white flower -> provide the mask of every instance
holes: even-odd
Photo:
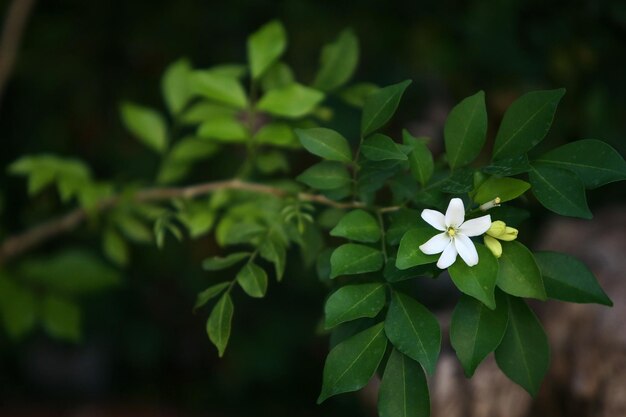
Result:
[[[425,221],[438,230],[444,232],[436,235],[419,247],[422,252],[429,255],[442,253],[436,265],[441,269],[446,269],[454,263],[458,253],[469,267],[478,264],[479,259],[475,246],[469,237],[483,235],[491,226],[491,216],[487,215],[464,222],[465,212],[463,201],[458,198],[453,198],[450,202],[445,215],[435,210],[426,209],[422,211],[421,216]]]

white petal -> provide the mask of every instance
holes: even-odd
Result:
[[[465,222],[459,227],[458,232],[459,232],[467,236],[478,236],[484,234],[491,226],[491,219],[490,215],[486,215],[481,217],[469,220]]]
[[[453,198],[450,202],[445,215],[445,223],[448,227],[452,227],[456,228],[462,224],[464,220],[465,211],[463,201],[459,198]]]
[[[418,247],[424,253],[428,255],[437,254],[443,252],[448,245],[451,241],[451,240],[447,233],[442,233],[434,236],[425,243]]]
[[[437,267],[441,269],[445,269],[452,265],[455,261],[457,256],[457,251],[454,242],[450,242],[443,252],[439,259],[437,263]]]
[[[470,267],[478,264],[479,258],[475,247],[473,243],[470,238],[465,235],[461,234],[457,234],[454,240],[455,247],[461,257],[465,262]]]
[[[430,225],[438,230],[442,231],[446,231],[445,217],[443,214],[437,211],[429,209],[424,209],[421,214],[422,219],[426,221]]]

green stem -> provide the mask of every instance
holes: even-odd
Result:
[[[388,258],[386,244],[386,237],[385,232],[384,221],[382,213],[380,210],[376,210],[376,213],[381,233],[381,248],[383,255],[385,263],[386,265]]]

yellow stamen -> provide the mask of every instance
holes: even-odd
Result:
[[[453,227],[449,227],[447,231],[447,233],[450,237],[454,237],[456,235],[456,231]]]

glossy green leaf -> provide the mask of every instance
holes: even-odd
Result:
[[[419,246],[425,243],[436,234],[441,232],[431,227],[424,226],[408,230],[401,239],[396,260],[396,267],[401,270],[407,269],[416,266],[437,262],[439,255],[425,255],[419,248]]]
[[[485,102],[485,95],[482,90],[477,93],[464,99],[451,110],[446,120],[444,128],[444,138],[448,162],[453,169],[470,163],[478,156],[486,140],[487,124],[487,114]]]
[[[169,65],[165,71],[161,81],[161,89],[166,103],[171,114],[177,115],[182,111],[187,104],[190,98],[190,94],[187,83],[192,70],[189,60],[185,59],[180,59]]]
[[[383,254],[378,250],[364,245],[348,243],[340,246],[334,250],[331,256],[331,279],[341,275],[345,275],[358,274],[377,271],[381,269],[383,265]]]
[[[228,105],[238,109],[244,109],[247,104],[247,100],[245,90],[238,79],[221,73],[209,70],[202,71],[193,71],[189,78],[188,87],[191,93],[196,94],[214,101]]]
[[[370,243],[377,242],[381,236],[380,227],[376,219],[370,214],[364,210],[358,209],[350,212],[344,215],[339,222],[330,232],[331,236],[341,237],[360,242],[368,242]]]
[[[299,118],[310,114],[324,98],[324,93],[297,83],[293,83],[285,87],[268,91],[257,103],[257,108],[262,111],[278,116],[289,118]]]
[[[394,212],[389,215],[390,223],[386,232],[386,240],[389,245],[398,245],[406,232],[410,229],[418,227],[426,227],[420,216],[420,212],[416,210],[403,208]]]
[[[430,399],[427,381],[423,370],[418,363],[394,349],[387,362],[380,386],[378,402],[378,412],[380,417],[428,417],[430,413]]]
[[[489,165],[483,168],[481,171],[487,174],[501,176],[511,176],[516,175],[530,171],[531,167],[528,158],[527,154],[522,154],[514,157],[502,159],[494,161]]]
[[[341,323],[365,317],[375,317],[381,310],[385,303],[385,287],[379,283],[347,285],[340,288],[330,295],[325,305],[325,327],[329,329]]]
[[[546,153],[539,158],[537,162],[548,164],[571,171],[577,174],[587,188],[596,188],[611,182],[618,181],[626,179],[626,163],[623,158],[616,150],[606,143],[598,140],[593,140],[589,139],[576,141],[562,146]]]
[[[278,21],[271,21],[260,28],[248,38],[247,48],[248,52],[248,59],[253,80],[254,79],[259,79],[272,64],[277,61],[284,52],[287,46],[287,38],[285,30],[282,24]]]
[[[451,172],[449,176],[443,180],[437,188],[442,191],[449,194],[462,194],[470,192],[473,188],[473,184],[474,170],[470,168],[464,167]]]
[[[493,159],[502,159],[524,154],[540,142],[546,135],[550,128],[559,102],[565,93],[565,88],[530,92],[517,99],[506,111],[495,139],[493,154]]]
[[[456,287],[462,292],[475,298],[483,303],[492,310],[496,307],[494,293],[498,276],[498,261],[491,252],[491,251],[481,244],[475,244],[479,258],[479,262],[477,265],[470,267],[458,256],[454,264],[449,267],[448,271]]]
[[[368,96],[370,95],[379,89],[377,85],[370,83],[358,83],[341,90],[339,93],[339,97],[346,103],[354,107],[359,108],[363,107]]]
[[[386,281],[391,283],[398,282],[418,277],[432,277],[432,265],[422,265],[402,270],[396,268],[395,263],[395,258],[389,258],[388,262],[386,263],[383,271],[383,275]]]
[[[421,364],[430,375],[434,373],[441,345],[441,332],[436,317],[425,307],[410,296],[397,292],[393,292],[391,301],[385,321],[385,330],[387,337],[396,349]]]
[[[539,390],[542,381],[549,367],[550,353],[547,337],[540,323],[535,315],[522,299],[508,296],[509,318],[507,329],[501,342],[495,352],[496,362],[505,375],[528,391],[531,395],[535,396]]]
[[[246,141],[248,137],[248,132],[245,126],[239,121],[232,117],[218,117],[204,122],[198,126],[196,134],[199,138],[208,139],[212,139],[227,143],[241,143]]]
[[[215,305],[207,321],[206,328],[208,336],[211,341],[217,348],[219,357],[222,357],[224,353],[230,337],[232,320],[234,308],[231,298],[228,292],[226,292]]]
[[[194,304],[194,309],[197,309],[205,305],[208,301],[217,296],[221,294],[230,284],[230,282],[223,282],[211,286],[204,290],[198,293],[195,305]]]
[[[499,291],[497,298],[497,306],[495,310],[487,308],[482,302],[463,294],[453,312],[450,328],[450,341],[463,367],[466,377],[471,377],[477,367],[485,358],[488,354],[495,350],[500,343],[506,330],[508,321],[508,304],[505,296]]]
[[[80,308],[73,301],[53,295],[48,295],[42,300],[41,313],[41,322],[44,329],[51,337],[58,339],[76,342],[80,339],[81,333],[81,315]]]
[[[205,259],[202,263],[203,269],[209,271],[215,271],[225,269],[230,267],[238,263],[252,255],[248,252],[237,252],[229,254],[225,257],[214,257]]]
[[[413,177],[416,180],[424,187],[432,176],[434,169],[434,163],[432,154],[425,142],[424,138],[414,138],[407,130],[403,130],[403,143],[411,147],[412,151],[408,155],[409,166]]]
[[[544,251],[534,253],[534,255],[542,275],[548,298],[556,299],[564,301],[580,303],[595,303],[611,306],[614,305],[601,287],[593,273],[588,269],[586,265],[577,259],[569,255],[562,253]]]
[[[397,160],[408,160],[406,153],[389,137],[381,134],[375,134],[365,139],[361,147],[361,151],[366,158],[372,161]]]
[[[352,180],[345,166],[340,163],[331,161],[324,161],[312,166],[299,175],[296,179],[301,182],[313,188],[321,190],[333,190],[350,184]]]
[[[325,46],[322,50],[320,62],[321,66],[312,86],[322,91],[331,91],[345,84],[352,76],[358,63],[359,55],[359,45],[358,40],[352,30],[346,29],[340,33],[337,39],[333,42]]]
[[[334,347],[330,352],[326,360],[323,373],[323,383],[321,392],[318,400],[318,404],[330,397],[341,393],[355,391],[366,385],[376,371],[385,352],[387,344],[387,340],[383,327],[383,323],[379,323],[345,340]]]
[[[532,166],[529,176],[532,187],[532,192],[542,205],[548,209],[558,214],[566,216],[577,217],[590,220],[593,216],[588,207],[583,183],[575,173],[548,165],[538,165]]]
[[[305,149],[311,153],[328,160],[343,162],[347,163],[352,161],[352,153],[347,140],[340,134],[333,130],[325,128],[310,128],[308,129],[296,129],[295,132],[300,142]]]
[[[515,240],[511,242],[501,242],[503,249],[502,254],[498,261],[499,266],[498,273],[497,286],[507,293],[519,297],[525,297],[534,298],[542,300],[546,300],[546,292],[539,268],[532,253],[523,245]]]
[[[121,106],[120,110],[123,121],[128,130],[147,147],[158,152],[164,152],[167,147],[168,138],[167,137],[167,127],[164,119],[162,115],[156,111],[147,107],[140,106],[129,102],[124,102]]]
[[[408,85],[411,84],[411,80],[407,80],[400,83],[378,89],[371,94],[367,96],[364,105],[361,124],[361,134],[365,137],[385,125],[391,118],[395,112],[399,104],[401,98]]]
[[[502,202],[510,201],[522,195],[530,188],[530,184],[524,181],[518,179],[505,177],[501,178],[497,177],[490,177],[479,186],[474,197],[474,201],[479,204],[482,204],[493,200],[498,196]]]
[[[244,291],[250,296],[256,298],[261,298],[265,296],[268,284],[268,279],[265,270],[251,262],[248,262],[239,272],[236,277],[237,281]]]

